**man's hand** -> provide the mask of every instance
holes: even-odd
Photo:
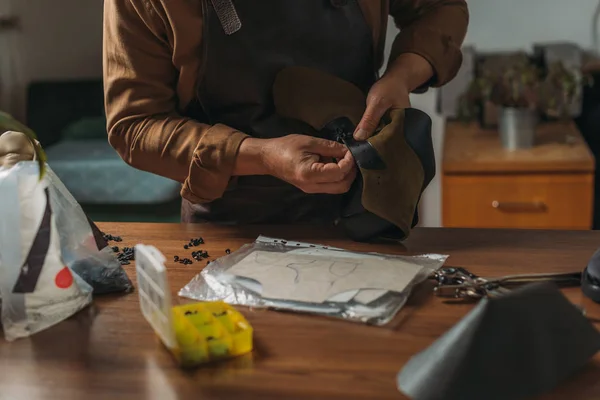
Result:
[[[336,142],[304,135],[293,134],[273,139],[261,139],[247,138],[242,143],[234,175],[266,174],[274,176],[295,186],[307,193],[341,194],[348,191],[356,176],[357,171],[350,153],[344,145]]]
[[[367,139],[373,135],[380,123],[381,119],[388,110],[401,108],[401,109],[410,107],[409,91],[401,81],[395,81],[391,75],[385,75],[371,87],[367,97],[366,109],[360,122],[357,127],[354,138],[361,141]]]
[[[410,93],[417,88],[429,80],[433,75],[433,70],[429,62],[419,55],[409,53],[399,55],[389,67],[384,75],[373,85],[368,94],[367,99],[366,109],[363,116],[356,129],[353,137],[357,140],[365,140],[373,135],[380,123],[381,119],[388,110],[398,109],[402,109],[410,107]]]
[[[350,153],[344,145],[336,142],[304,135],[288,135],[280,138],[269,140],[263,148],[263,163],[266,167],[269,174],[292,184],[307,193],[341,194],[347,192],[356,176],[356,169]]]

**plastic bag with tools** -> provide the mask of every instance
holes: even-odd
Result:
[[[11,340],[33,334],[49,327],[69,317],[90,303],[92,293],[120,292],[131,291],[133,286],[112,250],[107,246],[98,229],[86,216],[81,208],[51,170],[47,170],[42,180],[39,179],[39,168],[36,162],[23,161],[10,168],[0,168],[0,261],[0,296],[2,303],[2,323],[6,339]]]
[[[289,241],[261,236],[254,242],[243,246],[239,250],[212,262],[179,292],[179,296],[202,301],[222,300],[230,304],[286,310],[325,315],[375,325],[383,325],[389,322],[404,305],[414,287],[428,278],[431,273],[443,265],[448,256],[436,254],[428,254],[416,256],[402,256],[373,253],[362,253],[307,243]]]

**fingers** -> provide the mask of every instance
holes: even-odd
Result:
[[[336,142],[319,138],[312,138],[309,142],[304,143],[302,149],[305,153],[304,157],[296,163],[294,176],[292,177],[291,182],[306,193],[315,193],[338,194],[347,192],[355,179],[357,168],[351,153],[343,144]]]
[[[311,153],[317,154],[323,157],[343,158],[347,152],[347,148],[343,144],[333,141],[320,138],[311,138],[310,143],[309,141],[307,151]]]
[[[348,149],[343,145],[339,143],[319,138],[314,138],[308,145],[309,156],[303,160],[302,164],[298,170],[298,180],[305,182],[318,183],[329,183],[342,181],[346,176],[354,167],[354,162]],[[334,159],[333,162],[327,162],[328,159]],[[335,159],[339,159],[336,163]]]
[[[312,185],[305,190],[305,192],[310,193],[337,194],[342,194],[348,192],[352,185],[356,177],[357,169],[353,168],[344,178],[344,179],[338,182],[328,183],[319,183]]]
[[[349,151],[345,156],[336,163],[328,163],[314,162],[307,168],[307,172],[303,174],[301,181],[302,183],[297,186],[307,193],[315,193],[338,194],[344,193],[348,191],[356,177],[357,169]]]
[[[348,171],[352,170],[355,166],[355,162],[351,152],[347,151],[343,158],[337,162],[338,166],[344,171]]]
[[[340,162],[334,163],[325,163],[317,162],[313,163],[301,172],[301,180],[306,182],[317,183],[328,183],[341,181],[350,173],[354,166],[352,163],[348,162],[344,157]]]
[[[345,154],[339,161],[329,162],[321,162],[316,159],[306,159],[306,167],[300,169],[300,179],[304,181],[315,183],[326,183],[339,182],[345,179],[348,174],[355,168],[355,163],[351,153],[345,148]]]
[[[370,96],[367,101],[367,106],[362,118],[358,125],[353,138],[360,141],[368,139],[376,131],[381,119],[389,107],[389,104],[378,97]]]

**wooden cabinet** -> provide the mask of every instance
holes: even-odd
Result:
[[[445,227],[572,229],[590,229],[592,223],[594,180],[594,158],[574,124],[570,123],[548,123],[539,125],[535,147],[527,150],[507,151],[501,147],[497,132],[480,128],[475,124],[466,124],[458,122],[449,122],[446,128],[443,157],[442,194],[442,220]]]

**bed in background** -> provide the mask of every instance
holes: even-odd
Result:
[[[133,168],[124,162],[109,144],[107,138],[103,99],[103,90],[101,80],[53,82],[36,82],[31,84],[28,91],[27,108],[27,124],[35,130],[41,143],[45,148],[50,166],[92,218],[97,221],[150,221],[154,222],[179,221],[180,209],[180,183]]]

